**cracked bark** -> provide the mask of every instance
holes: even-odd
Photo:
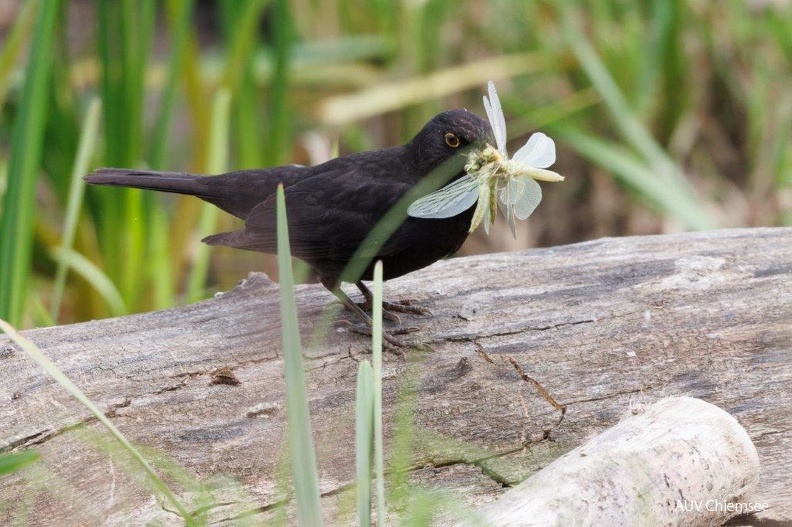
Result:
[[[771,504],[764,520],[792,519],[792,426],[792,264],[792,229],[748,229],[634,238],[608,239],[563,247],[450,260],[385,284],[388,299],[414,298],[433,311],[434,318],[403,316],[436,351],[386,357],[384,386],[385,430],[392,438],[398,405],[414,404],[413,453],[409,479],[424,486],[446,489],[474,508],[497,498],[503,491],[617,421],[631,403],[678,395],[697,396],[730,412],[745,427],[757,446],[763,466],[757,499]],[[276,476],[283,459],[284,408],[277,286],[262,275],[252,275],[237,288],[217,298],[173,310],[26,332],[117,424],[134,443],[149,447],[154,464],[192,510],[201,509],[212,524],[248,514],[258,523],[278,514],[286,484]],[[27,513],[30,524],[45,524],[56,517],[68,523],[120,525],[175,521],[140,483],[139,474],[120,451],[102,445],[108,439],[97,422],[4,337],[0,338],[0,451],[13,451],[35,444],[43,457],[39,466],[0,481],[0,524]],[[366,338],[332,330],[320,342],[312,338],[332,297],[317,284],[296,288],[308,377],[308,388],[320,469],[320,484],[330,524],[350,523],[335,514],[349,495],[354,470],[353,411],[357,359],[366,358]],[[559,413],[523,379],[509,362],[511,358],[568,410],[557,428]],[[227,367],[239,384],[213,383],[213,376]],[[205,484],[213,498],[203,501],[195,480]]]

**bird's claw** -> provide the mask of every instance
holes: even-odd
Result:
[[[401,301],[391,302],[383,301],[382,305],[384,313],[388,313],[392,316],[398,318],[394,313],[404,313],[416,315],[432,315],[431,311],[421,306],[415,304],[411,299],[400,300]],[[357,282],[357,286],[363,295],[365,302],[363,307],[371,312],[373,304],[373,295],[367,286],[362,282]]]
[[[416,315],[434,315],[429,309],[419,305],[413,305],[413,301],[409,300],[404,300],[397,302],[384,302],[383,307],[384,311],[406,313]]]
[[[391,302],[383,302],[383,319],[400,324],[401,324],[401,318],[395,313],[400,313],[416,315],[428,315],[432,316],[434,314],[428,309],[419,305],[413,305],[412,301],[406,300],[407,301]],[[367,302],[357,304],[363,309],[370,313],[373,311],[371,304]]]
[[[424,349],[426,345],[411,342],[397,338],[396,335],[405,335],[419,331],[420,329],[416,327],[398,327],[394,329],[383,333],[382,334],[385,342],[397,348],[413,348]],[[336,325],[345,327],[348,331],[367,336],[371,336],[372,332],[371,327],[366,324],[360,323],[356,324],[346,320],[339,320]]]
[[[387,307],[389,303],[383,303],[383,319],[393,322],[401,326],[401,317],[400,317],[390,309]],[[357,305],[369,313],[373,311],[371,307],[368,303],[364,302],[365,303],[358,303]]]
[[[397,303],[383,302],[383,319],[401,326],[402,321],[400,316],[396,312],[416,314],[419,315],[432,315],[431,311],[425,308],[418,306],[410,306]],[[355,303],[359,307],[367,313],[372,313],[372,308],[370,304],[366,302]],[[338,303],[345,307],[347,307],[345,303],[339,300],[338,300],[333,303]]]

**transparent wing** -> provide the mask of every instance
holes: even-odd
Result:
[[[516,239],[516,230],[514,210],[514,206],[504,204],[503,200],[499,200],[498,205],[501,211],[506,219],[507,223],[514,238]]]
[[[516,184],[518,180],[524,189],[514,203],[514,214],[518,219],[523,220],[529,217],[541,201],[542,197],[542,193],[540,185],[534,180],[526,176],[511,179],[509,184]]]
[[[478,182],[470,175],[466,175],[444,187],[413,202],[408,209],[408,215],[417,218],[430,218],[439,219],[453,217],[470,208],[476,201],[478,197]]]
[[[506,128],[505,121],[497,93],[493,81],[488,82],[489,101],[485,95],[483,101],[486,113],[495,137],[497,149],[502,153],[506,155]]]
[[[499,199],[502,205],[508,207],[516,204],[525,192],[525,184],[524,180],[528,179],[521,176],[509,178],[507,181],[500,185]]]
[[[515,153],[512,159],[515,161],[521,162],[537,168],[546,168],[555,163],[556,158],[555,145],[553,140],[543,133],[539,132],[532,135],[524,146]]]
[[[533,211],[538,204],[538,200],[525,216],[518,216],[518,206],[523,204],[527,192],[532,192],[535,190],[531,184],[538,186],[532,179],[524,176],[517,176],[508,179],[502,186],[499,196],[499,206],[505,217],[513,237],[516,239],[516,229],[515,218],[524,219]],[[541,201],[541,189],[539,199]]]

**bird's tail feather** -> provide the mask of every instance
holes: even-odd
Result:
[[[151,190],[195,196],[215,205],[227,212],[244,219],[251,209],[260,200],[254,195],[249,195],[235,191],[234,181],[223,180],[224,176],[203,176],[194,174],[177,172],[153,171],[113,168],[101,168],[91,174],[84,176],[84,180],[90,184],[133,188]]]
[[[157,171],[136,170],[115,168],[101,168],[88,175],[84,176],[84,180],[90,184],[125,187],[152,190],[205,197],[208,190],[204,176],[186,173]]]
[[[288,166],[259,170],[244,170],[213,176],[206,176],[177,172],[152,171],[117,168],[101,168],[83,178],[89,184],[127,187],[196,196],[242,219],[246,219],[254,208],[274,195],[280,182],[287,186],[301,180],[307,168],[296,165]]]

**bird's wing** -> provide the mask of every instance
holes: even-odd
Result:
[[[265,169],[243,170],[201,179],[204,184],[206,191],[199,197],[242,219],[246,219],[256,206],[270,197],[274,197],[278,184],[282,184],[287,188],[300,181],[306,174],[307,167],[299,165],[288,165]]]
[[[347,170],[338,170],[304,179],[286,188],[285,193],[291,251],[294,256],[305,259],[322,259],[345,260],[351,258],[357,248],[380,219],[410,188],[408,184],[384,178],[373,178],[361,177]],[[277,250],[276,225],[276,200],[274,195],[257,205],[246,218],[246,224],[243,230],[211,236],[204,241],[210,244],[218,244],[262,252],[273,253]],[[391,241],[380,240],[372,252],[372,256],[385,256],[400,251],[407,240],[395,236]]]

